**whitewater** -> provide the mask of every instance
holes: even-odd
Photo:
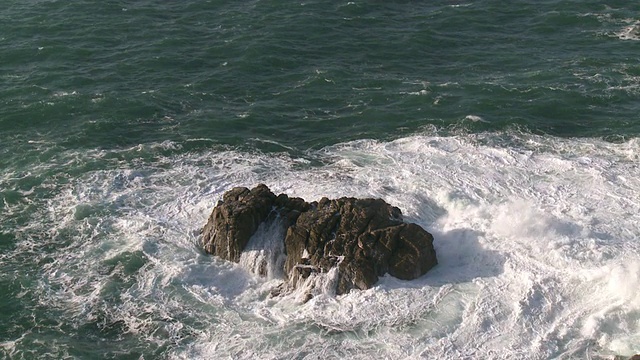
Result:
[[[37,299],[34,308],[45,307],[60,320],[58,325],[42,322],[14,339],[0,343],[0,351],[12,359],[36,354],[54,357],[77,356],[60,335],[76,338],[92,326],[101,329],[96,341],[112,356],[134,356],[137,352],[170,358],[297,359],[377,358],[396,359],[607,359],[616,354],[629,356],[638,351],[640,340],[640,302],[636,294],[640,284],[640,244],[638,240],[640,177],[637,138],[616,144],[593,138],[560,138],[515,131],[443,135],[429,130],[390,141],[362,140],[347,142],[300,154],[247,151],[231,147],[215,147],[205,151],[181,152],[188,143],[168,141],[115,150],[62,151],[25,173],[10,169],[2,174],[4,186],[28,177],[42,178],[33,188],[20,190],[17,200],[3,205],[7,216],[27,216],[33,219],[15,230],[16,246],[0,255],[1,262],[29,261],[40,266],[40,276],[18,296]],[[247,265],[229,263],[204,254],[199,247],[199,231],[222,193],[235,186],[252,186],[265,182],[273,191],[312,200],[325,196],[380,197],[401,209],[406,221],[418,223],[434,235],[439,265],[415,281],[401,281],[386,275],[373,289],[335,296],[329,287],[306,304],[295,294],[272,298],[268,292],[281,281],[277,275],[264,279],[253,275]],[[51,175],[52,168],[83,169],[62,182],[63,171]],[[50,344],[43,340],[43,328],[60,334]],[[37,197],[43,190],[54,195]],[[255,236],[270,236],[266,230]]]

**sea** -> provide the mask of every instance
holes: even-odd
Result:
[[[118,0],[3,0],[0,9],[0,359],[608,359],[640,353],[640,2],[624,0],[389,0],[324,1]],[[306,303],[296,293],[272,297],[269,291],[283,281],[281,277],[260,278],[244,266],[204,254],[199,233],[222,193],[236,186],[254,187],[262,182],[276,192],[313,200],[346,196],[381,198],[402,210],[405,221],[417,223],[433,234],[439,265],[420,278],[408,282],[385,275],[373,288],[337,296],[329,285]],[[274,236],[263,228],[256,237]]]

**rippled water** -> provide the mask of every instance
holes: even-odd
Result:
[[[256,1],[240,4],[206,1],[163,2],[8,1],[0,11],[0,355],[12,359],[53,358],[195,358],[272,359],[381,358],[592,359],[640,351],[640,304],[634,295],[640,283],[638,152],[640,77],[638,59],[640,7],[627,2],[483,1],[297,3]],[[198,232],[224,190],[259,184],[309,200],[342,196],[378,196],[401,208],[407,220],[418,223],[434,234],[439,266],[411,283],[386,277],[373,289],[335,297],[328,291],[303,304],[296,294],[272,299],[267,294],[281,280],[256,278],[243,267],[204,255],[198,248]]]

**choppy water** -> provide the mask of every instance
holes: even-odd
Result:
[[[346,2],[342,3],[258,1],[236,4],[213,1],[156,2],[6,1],[0,15],[0,358],[134,358],[328,359],[332,358],[445,359],[585,359],[640,352],[640,239],[640,142],[640,5],[624,1],[526,1]],[[401,208],[406,218],[433,232],[440,265],[411,283],[386,277],[375,288],[336,297],[327,292],[302,305],[296,295],[269,299],[269,290],[281,280],[256,278],[241,266],[206,256],[197,248],[198,233],[216,201],[232,186],[260,184],[310,200],[326,196],[376,196]]]

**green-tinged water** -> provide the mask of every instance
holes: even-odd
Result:
[[[640,282],[640,269],[627,265],[638,252],[638,142],[640,119],[640,4],[632,1],[319,1],[83,1],[5,0],[0,7],[0,359],[81,358],[377,358],[569,358],[640,351],[639,304],[626,294]],[[414,286],[388,281],[375,293],[335,299],[329,296],[305,305],[266,299],[265,283],[236,267],[210,259],[197,249],[197,231],[222,192],[236,185],[252,186],[258,181],[299,196],[381,196],[401,207],[407,217],[440,235],[441,282],[428,278]],[[578,295],[591,287],[621,298],[607,302]],[[545,243],[540,254],[528,247],[529,235]],[[451,268],[447,253],[469,267]],[[505,300],[491,308],[486,294]],[[395,302],[398,312],[375,306]],[[469,250],[454,256],[447,246]],[[365,305],[353,318],[344,315]]]
[[[10,2],[2,12],[2,132],[12,136],[26,136],[28,140],[54,139],[68,148],[110,148],[154,141],[206,138],[235,146],[255,137],[302,149],[360,138],[396,137],[400,134],[418,131],[426,125],[467,127],[473,131],[492,131],[520,125],[534,132],[563,136],[637,136],[640,65],[637,40],[620,40],[618,34],[636,23],[638,5],[592,2],[521,2],[507,6],[500,2],[358,3],[327,4],[323,3],[254,2],[246,4],[194,1],[165,4],[151,1],[131,3],[50,2]],[[479,124],[463,124],[468,114],[483,118]]]

